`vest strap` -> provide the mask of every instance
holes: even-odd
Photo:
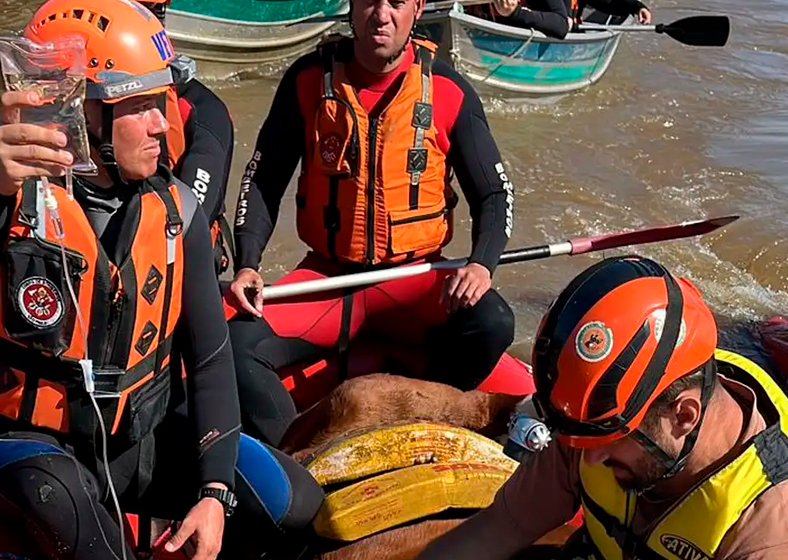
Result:
[[[782,431],[779,423],[773,425],[756,435],[753,441],[767,477],[774,486],[788,479],[788,436]]]
[[[32,179],[28,179],[23,184],[22,189],[22,195],[19,213],[19,220],[33,229],[38,237],[42,239],[46,239],[46,223],[47,213],[44,196],[43,187],[38,180]]]
[[[324,208],[323,217],[324,224],[327,234],[327,251],[331,258],[334,258],[336,254],[336,236],[340,226],[340,213],[338,205],[338,197],[339,179],[336,175],[329,176],[329,187],[327,204]],[[333,70],[335,59],[336,43],[323,45],[320,50],[323,69],[323,99],[335,98],[333,87]]]
[[[416,54],[421,69],[421,99],[413,105],[412,125],[414,129],[414,138],[413,147],[408,150],[407,165],[407,172],[410,176],[409,203],[409,209],[414,210],[418,208],[419,194],[419,185],[421,173],[427,169],[428,151],[423,147],[425,134],[432,124],[433,111],[430,102],[430,82],[433,59],[433,53],[425,47],[416,47]]]
[[[339,183],[339,177],[335,175],[329,176],[328,202],[324,209],[324,226],[327,232],[327,250],[332,259],[336,257],[336,236],[340,228],[340,211],[338,205]]]

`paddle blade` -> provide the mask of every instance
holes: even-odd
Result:
[[[694,46],[706,46],[721,47],[726,45],[730,32],[730,22],[728,16],[693,16],[667,24],[658,24],[655,28],[656,33],[663,33],[684,44]]]
[[[572,240],[572,255],[595,251],[604,250],[631,245],[638,245],[696,236],[707,234],[731,223],[740,218],[736,215],[695,221],[643,230],[611,234],[582,239]]]

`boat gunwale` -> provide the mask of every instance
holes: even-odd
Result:
[[[308,41],[332,28],[336,23],[329,22],[322,26],[315,28],[310,28],[301,33],[276,37],[276,36],[266,39],[247,39],[225,36],[217,36],[213,37],[191,33],[179,29],[168,28],[167,33],[170,38],[180,42],[197,44],[204,46],[222,47],[237,50],[271,49],[288,46]]]
[[[337,11],[327,13],[322,10],[300,18],[276,21],[257,21],[239,20],[207,15],[199,13],[186,11],[170,8],[167,11],[167,15],[174,14],[182,18],[188,18],[228,25],[235,25],[252,28],[259,27],[282,27],[298,23],[314,17],[321,16],[333,15],[337,14],[343,7],[347,5],[349,0],[340,0],[337,4]],[[326,24],[332,25],[337,22],[322,22]],[[321,22],[315,22],[314,26],[320,26]]]

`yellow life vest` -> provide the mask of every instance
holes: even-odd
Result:
[[[581,459],[580,472],[586,540],[594,551],[587,557],[608,560],[708,560],[714,557],[723,538],[745,510],[765,491],[788,477],[788,467],[782,459],[788,455],[788,398],[766,372],[752,361],[731,352],[719,349],[714,353],[720,372],[728,378],[741,382],[754,390],[757,396],[758,409],[766,420],[767,428],[755,436],[737,457],[698,484],[681,500],[654,522],[643,536],[628,535],[628,528],[634,515],[636,503],[635,495],[629,496],[617,483],[610,469],[600,464],[589,465]]]

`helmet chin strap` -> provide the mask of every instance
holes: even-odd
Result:
[[[90,143],[96,147],[103,165],[112,182],[116,185],[127,185],[128,183],[123,177],[116,160],[112,143],[114,120],[114,107],[110,104],[102,103],[102,119],[101,138],[96,137],[93,133],[88,133]]]
[[[686,462],[694,447],[710,400],[716,366],[715,360],[713,358],[703,365],[704,379],[701,391],[701,410],[699,419],[691,432],[687,434],[682,448],[677,456],[673,457],[639,429],[632,432],[633,437],[654,457],[667,469],[665,473],[645,488],[638,490],[641,494],[651,489],[658,483],[676,475],[686,466]]]

